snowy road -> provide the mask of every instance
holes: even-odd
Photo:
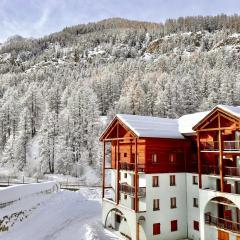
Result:
[[[3,240],[76,240],[96,240],[119,239],[103,229],[100,221],[101,219],[101,207],[99,199],[99,192],[94,189],[85,189],[80,192],[63,191],[47,196],[35,210],[25,219],[21,222],[16,223],[8,232],[0,233],[0,239]]]

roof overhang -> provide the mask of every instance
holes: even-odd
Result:
[[[226,108],[222,108],[221,106],[222,105],[214,107],[203,119],[201,119],[195,126],[194,125],[192,129],[195,131],[196,131],[201,127],[203,123],[217,112],[219,112],[228,116],[233,119],[237,121],[240,121],[240,120],[239,116],[238,116],[232,112],[227,110]]]

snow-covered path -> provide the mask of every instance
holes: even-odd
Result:
[[[47,197],[41,203],[31,214],[28,218],[19,223],[15,224],[8,232],[0,233],[0,239],[3,240],[75,240],[96,240],[119,239],[110,233],[105,231],[102,227],[101,222],[101,207],[99,199],[99,195],[96,189],[86,189],[79,192],[62,191]]]

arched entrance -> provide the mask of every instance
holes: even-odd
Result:
[[[112,231],[116,231],[117,234],[123,236],[121,237],[125,237],[127,239],[132,239],[131,234],[130,227],[125,216],[124,215],[119,209],[115,208],[113,208],[107,213],[105,221],[104,227]]]
[[[217,196],[210,199],[207,203],[204,210],[204,230],[205,240],[216,239],[220,240],[224,240],[237,239],[240,233],[240,211],[238,206],[231,200],[225,197],[221,196]]]

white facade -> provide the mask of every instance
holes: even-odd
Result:
[[[125,234],[133,239],[136,239],[137,223],[137,219],[141,216],[145,218],[145,221],[139,225],[139,240],[146,240],[157,239],[172,240],[183,239],[188,237],[195,240],[201,239],[199,231],[194,230],[193,221],[199,221],[199,208],[193,206],[193,198],[199,198],[199,194],[198,185],[193,184],[193,175],[197,176],[196,174],[184,173],[173,173],[149,174],[139,173],[139,187],[146,187],[146,197],[139,198],[139,213],[135,214],[133,207],[134,198],[130,195],[123,192],[120,193],[120,201],[118,206],[113,202],[104,200],[103,207],[104,216],[103,217],[103,225],[106,221],[105,217],[107,212],[115,208],[119,209],[123,214],[126,219],[126,221],[121,222],[121,226],[116,229]],[[134,172],[121,170],[120,173],[120,183],[126,183],[131,186],[133,186],[134,180]],[[111,170],[112,172],[111,184],[113,189],[111,197],[114,201],[115,198],[116,180],[116,170]],[[153,223],[160,223],[160,227],[161,233],[158,235],[153,235]],[[159,199],[160,205],[160,210],[153,210],[153,199]],[[152,187],[152,177],[157,175],[159,183],[159,187]],[[173,221],[177,219],[177,231],[171,231],[171,221]],[[170,176],[175,175],[175,186],[170,186]],[[171,208],[171,198],[176,198],[176,208]],[[109,218],[107,221],[115,222],[114,213],[110,221]],[[131,230],[131,235],[129,232],[129,227]]]
[[[115,212],[110,213],[106,220],[107,214],[113,209],[118,209],[125,216],[117,228],[119,232],[119,236],[128,236],[133,239],[146,240],[154,240],[158,239],[171,240],[175,240],[187,238],[195,240],[205,239],[206,240],[218,239],[218,228],[205,224],[204,216],[206,212],[211,212],[211,214],[217,216],[217,204],[210,201],[216,197],[223,197],[230,200],[240,208],[240,195],[232,193],[223,193],[217,191],[217,182],[218,176],[202,175],[202,182],[203,188],[199,190],[198,183],[198,174],[190,173],[173,173],[149,174],[139,173],[139,187],[146,187],[146,197],[139,198],[139,211],[137,214],[133,209],[134,203],[133,196],[122,192],[119,205],[109,200],[103,200],[103,224],[107,224],[116,225]],[[134,183],[134,172],[121,170],[120,183],[126,183],[132,187]],[[112,199],[115,200],[116,178],[116,170],[111,170],[112,178],[111,182],[113,189]],[[157,235],[153,235],[153,223],[160,223],[161,234]],[[160,210],[153,210],[153,199],[159,199],[160,205]],[[159,182],[159,187],[152,187],[152,177],[157,175]],[[177,220],[177,231],[171,231],[171,221]],[[170,186],[170,176],[175,175],[176,186]],[[176,197],[176,208],[171,208],[170,198]],[[229,240],[237,240],[237,234],[229,232]],[[199,223],[199,230],[194,229],[194,221]],[[141,222],[141,224],[137,224],[139,217],[144,217],[145,221]],[[233,185],[235,179],[230,178],[226,180]],[[199,205],[194,206],[194,197]],[[235,210],[230,205],[229,209]],[[233,217],[233,221],[237,220]],[[195,176],[195,182],[193,179]]]

